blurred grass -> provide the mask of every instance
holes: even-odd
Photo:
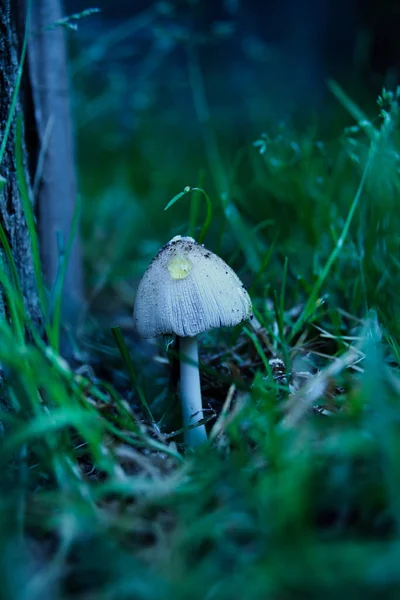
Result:
[[[85,337],[73,365],[59,357],[57,345],[47,346],[24,314],[13,264],[1,264],[0,276],[12,322],[0,321],[0,363],[4,372],[0,419],[5,429],[1,440],[0,573],[4,598],[158,599],[306,598],[398,598],[400,591],[400,515],[399,232],[399,94],[383,91],[376,113],[324,137],[315,130],[280,126],[243,144],[211,122],[201,124],[218,153],[218,175],[213,171],[208,148],[188,134],[176,142],[157,122],[144,116],[134,138],[112,147],[113,119],[80,128],[83,224],[82,229],[91,306],[85,322]],[[200,184],[213,202],[213,220],[204,243],[235,267],[251,290],[256,319],[232,332],[212,332],[201,337],[202,387],[213,443],[186,455],[173,429],[178,428],[173,353],[158,345],[140,345],[123,318],[131,312],[136,281],[160,245],[177,233],[185,233],[197,210],[183,201],[164,213],[166,203],[186,187]],[[98,315],[107,311],[114,326],[123,325],[130,353],[121,358],[108,329],[99,329]],[[147,400],[162,432],[142,412],[140,398]],[[339,92],[344,108],[359,116],[361,107]],[[58,319],[53,333],[58,340]],[[197,236],[203,221],[198,218]]]

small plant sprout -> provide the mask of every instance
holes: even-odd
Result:
[[[190,448],[205,442],[207,438],[204,424],[192,427],[198,420],[203,418],[198,355],[197,335],[213,328],[237,325],[251,316],[252,308],[250,297],[240,280],[230,267],[220,258],[189,237],[176,236],[161,249],[148,268],[139,284],[135,300],[134,311],[135,328],[139,335],[145,338],[174,334],[179,337],[180,360],[180,385],[185,441]]]

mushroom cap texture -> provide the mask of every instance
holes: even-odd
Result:
[[[220,258],[189,237],[176,236],[161,249],[148,268],[139,284],[135,300],[134,311],[135,329],[142,338],[149,338],[164,334],[175,334],[182,337],[193,336],[213,328],[236,325],[250,317],[252,313],[251,300],[243,284],[231,268]]]

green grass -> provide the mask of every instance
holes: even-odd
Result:
[[[185,151],[192,156],[176,171],[174,156],[160,157],[157,146],[174,143],[160,136],[149,147],[147,125],[106,170],[107,123],[97,149],[89,135],[93,156],[81,165],[84,247],[91,304],[73,364],[68,364],[58,353],[63,262],[49,320],[50,345],[46,345],[24,314],[16,272],[2,230],[0,236],[8,265],[1,264],[0,278],[12,320],[0,322],[0,362],[5,376],[2,388],[1,419],[0,574],[4,598],[194,599],[337,598],[397,598],[400,592],[400,440],[399,209],[399,97],[384,91],[379,102],[379,114],[322,139],[313,132],[285,128],[239,148],[229,169],[224,165],[230,140],[199,118],[205,141],[201,149],[189,143]],[[131,313],[136,282],[154,253],[175,233],[205,234],[204,243],[234,266],[251,291],[256,319],[231,331],[215,331],[200,337],[203,394],[211,443],[193,452],[185,452],[181,442],[174,349],[163,344],[145,345],[132,334]],[[206,95],[197,62],[192,56],[191,84],[198,117],[208,111]],[[187,186],[207,191],[207,206],[195,192],[166,212],[162,209]],[[365,114],[336,84],[329,84],[351,117]],[[26,206],[38,283],[42,285],[33,216]],[[25,206],[28,195],[20,180]]]

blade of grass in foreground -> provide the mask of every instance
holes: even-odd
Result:
[[[265,369],[267,375],[272,387],[274,381],[272,369],[259,341],[257,337],[248,327],[244,326],[243,331],[251,340],[262,362]]]
[[[35,218],[29,195],[25,174],[22,151],[22,117],[20,114],[17,119],[15,153],[16,158],[17,176],[21,199],[29,234],[32,250],[33,264],[37,289],[41,309],[43,316],[47,313],[46,308],[47,304],[44,281],[41,268],[40,254],[38,237],[35,224]]]
[[[116,326],[111,328],[112,334],[130,375],[134,388],[137,392],[139,399],[151,422],[158,428],[147,401],[145,396],[143,390],[139,384],[135,369],[129,354],[120,326]]]
[[[22,297],[15,289],[10,281],[8,276],[5,271],[3,263],[0,259],[0,285],[4,293],[6,304],[8,309],[13,330],[17,340],[22,346],[24,343],[24,323],[25,319],[24,308]]]
[[[337,259],[341,251],[348,234],[354,215],[364,188],[368,173],[372,163],[375,153],[375,144],[372,144],[370,150],[367,162],[364,169],[361,180],[349,211],[341,233],[322,271],[314,285],[306,303],[302,311],[294,325],[290,335],[290,340],[298,333],[303,325],[316,311],[318,307],[318,295],[321,288],[328,276],[333,265]]]
[[[50,436],[54,433],[70,427],[75,427],[78,431],[84,427],[97,424],[99,417],[95,411],[90,412],[80,409],[76,406],[65,406],[67,407],[57,408],[52,410],[51,414],[44,414],[36,415],[34,419],[27,422],[22,425],[6,438],[2,446],[2,450],[1,461],[3,464],[11,457],[14,452],[25,444],[40,439],[44,436]]]
[[[6,233],[2,225],[0,223],[0,242],[3,247],[6,257],[11,276],[11,283],[8,279],[3,271],[3,265],[0,265],[2,272],[2,283],[6,288],[6,295],[10,304],[9,309],[14,316],[14,328],[18,336],[23,336],[24,320],[23,298],[18,273]],[[1,165],[4,155],[16,109],[26,54],[31,12],[31,0],[28,0],[27,5],[25,29],[20,59],[14,88],[5,126],[4,132],[0,147],[0,165]],[[6,184],[7,180],[0,176],[0,192]]]
[[[8,240],[7,236],[3,227],[0,222],[0,242],[3,247],[6,257],[11,276],[12,282],[13,287],[15,292],[19,297],[22,302],[23,297],[21,288],[17,269]]]
[[[63,288],[71,252],[78,226],[80,213],[80,205],[79,200],[77,200],[67,244],[66,251],[59,253],[59,261],[56,278],[49,302],[49,313],[46,320],[50,323],[49,328],[50,337],[49,340],[53,348],[58,352],[59,348],[61,321],[61,313]]]
[[[11,103],[9,110],[2,141],[0,148],[0,164],[2,163],[8,139],[16,108],[19,91],[20,89],[22,76],[27,47],[28,33],[30,24],[31,8],[31,0],[28,0],[25,29],[20,60],[18,68],[14,91],[13,91]]]

